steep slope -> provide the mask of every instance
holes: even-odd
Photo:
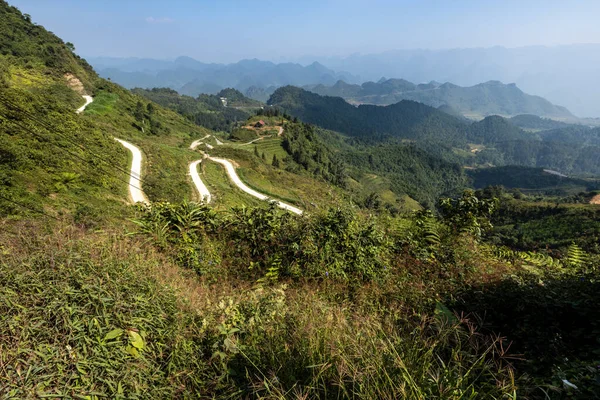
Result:
[[[0,2],[0,30],[2,34],[2,53],[0,57],[0,158],[1,165],[0,208],[3,215],[17,215],[31,213],[61,213],[73,216],[83,221],[122,215],[128,196],[129,173],[128,151],[115,141],[114,136],[124,139],[141,148],[146,161],[142,169],[142,179],[145,191],[152,200],[180,200],[194,197],[186,176],[188,158],[194,156],[179,149],[179,145],[193,137],[201,137],[204,130],[180,116],[131,93],[112,83],[99,78],[87,63],[73,53],[73,45],[67,44],[40,26],[32,24],[30,18],[4,2]],[[76,110],[86,103],[82,95],[93,96],[94,102],[88,105],[82,113],[76,114]]]

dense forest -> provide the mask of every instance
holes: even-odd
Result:
[[[362,105],[358,107],[354,107],[340,98],[319,96],[299,88],[288,86],[275,91],[269,100],[268,104],[279,107],[304,121],[352,136],[374,140],[392,137],[408,139],[434,139],[452,142],[460,136],[460,130],[464,128],[464,124],[447,114],[420,103],[409,101],[405,101],[385,107]],[[441,133],[445,137],[438,137]]]
[[[285,126],[285,136],[282,142],[282,146],[289,156],[284,160],[289,171],[294,172],[299,168],[306,170],[314,176],[321,178],[338,186],[342,187],[346,187],[346,170],[343,162],[322,140],[315,132],[316,127],[306,124],[299,124],[289,124]]]
[[[600,129],[576,125],[567,125],[561,128],[528,133],[501,116],[490,116],[476,122],[469,122],[423,104],[410,101],[403,101],[386,107],[362,105],[355,108],[340,98],[321,96],[295,87],[287,87],[276,90],[268,104],[279,107],[305,121],[357,138],[364,142],[378,143],[392,143],[404,140],[414,141],[418,147],[447,161],[475,167],[482,166],[499,166],[514,165],[553,169],[565,174],[587,175],[600,173],[599,151]],[[469,144],[479,145],[469,153]]]
[[[238,107],[259,108],[259,103],[244,96],[238,91],[233,89],[226,89],[216,95],[201,94],[196,98],[179,94],[174,90],[166,88],[142,89],[132,89],[132,92],[179,113],[191,121],[200,126],[213,130],[229,132],[239,123],[244,122],[250,114],[247,110],[235,108]],[[221,100],[221,97],[227,97],[229,102],[229,106],[225,106]]]

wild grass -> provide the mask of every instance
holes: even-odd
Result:
[[[94,98],[94,102],[86,107],[85,113],[91,115],[100,115],[112,113],[119,98],[119,95],[115,93],[110,93],[105,91],[101,91],[96,94]]]
[[[212,202],[214,207],[221,210],[226,210],[232,207],[244,205],[247,206],[258,206],[264,202],[243,192],[232,183],[225,170],[222,166],[213,162],[203,162],[204,167],[199,166],[199,171],[201,178],[209,190],[213,199]]]
[[[399,399],[514,398],[515,385],[498,340],[479,334],[466,322],[442,315],[407,318],[402,309],[392,305],[374,310],[356,301],[330,298],[331,294],[345,289],[333,286],[327,295],[320,286],[308,282],[297,285],[254,286],[230,278],[208,283],[175,266],[148,245],[114,230],[94,234],[74,227],[57,225],[41,234],[37,224],[24,224],[0,235],[4,244],[0,268],[0,393],[7,398],[63,397],[68,398],[282,398],[299,399],[312,398]]]

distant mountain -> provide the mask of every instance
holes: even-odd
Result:
[[[566,108],[554,105],[540,96],[532,96],[523,92],[514,84],[506,84],[496,81],[490,81],[469,87],[463,87],[448,83],[440,84],[433,81],[427,84],[415,84],[402,79],[390,79],[377,82],[367,82],[360,85],[354,85],[339,81],[330,87],[322,84],[305,86],[305,88],[317,94],[324,95],[342,97],[352,104],[366,104],[387,105],[396,103],[402,100],[413,100],[435,107],[447,106],[463,115],[478,118],[496,114],[510,116],[521,114],[531,114],[539,116],[558,118],[575,118]]]
[[[99,58],[90,57],[89,62],[94,66],[101,76],[107,78],[128,88],[138,87],[142,88],[167,87],[176,90],[182,94],[196,96],[201,93],[215,94],[219,91],[226,88],[233,88],[245,92],[251,88],[260,88],[264,89],[289,85],[303,86],[309,84],[317,84],[332,85],[337,81],[341,79],[353,82],[357,79],[349,74],[335,72],[316,62],[306,66],[292,63],[277,64],[267,61],[262,61],[255,59],[242,61],[232,64],[206,64],[188,57],[180,57],[172,61],[161,60],[129,58],[125,59],[103,57]],[[258,100],[267,100],[262,95]]]
[[[409,142],[443,160],[473,167],[514,165],[550,169],[563,173],[583,175],[600,174],[600,128],[591,128],[581,125],[570,125],[564,128],[537,132],[525,132],[508,119],[495,115],[489,116],[480,121],[468,121],[424,104],[408,100],[386,106],[363,105],[353,106],[339,97],[322,96],[296,87],[282,87],[275,91],[268,102],[307,122],[340,132],[366,143],[380,143],[383,148],[394,143]]]
[[[376,81],[382,76],[401,77],[413,82],[428,82],[432,80],[443,82],[452,82],[461,86],[471,86],[491,80],[516,83],[524,92],[544,97],[555,104],[563,105],[579,117],[600,117],[600,75],[597,70],[600,63],[600,44],[576,44],[549,47],[543,46],[533,46],[514,48],[501,47],[448,49],[440,50],[414,49],[395,50],[372,54],[355,54],[345,57],[303,57],[298,62],[317,61],[329,68],[339,71],[347,71],[365,81],[369,80]]]
[[[451,142],[460,135],[464,135],[466,124],[453,116],[421,103],[406,100],[385,107],[370,105],[353,106],[339,97],[322,96],[296,87],[289,86],[276,89],[267,104],[279,107],[305,121],[353,136],[373,139],[374,138],[396,137],[407,139],[433,139]]]
[[[267,88],[262,88],[255,86],[248,87],[245,92],[245,95],[250,98],[266,103],[273,92],[277,89],[274,85]]]
[[[529,114],[522,114],[510,118],[510,122],[515,125],[523,129],[527,130],[540,131],[556,129],[565,128],[571,126],[570,124],[558,121]]]

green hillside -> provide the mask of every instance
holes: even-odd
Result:
[[[469,122],[423,104],[405,100],[385,107],[363,105],[355,107],[347,103],[341,98],[322,96],[294,87],[285,87],[277,90],[268,102],[303,120],[356,138],[361,142],[377,145],[384,143],[396,144],[409,141],[428,153],[447,162],[471,167],[512,165],[552,169],[562,173],[587,177],[600,174],[598,128],[590,128],[579,125],[567,125],[562,128],[529,133],[515,125],[508,119],[495,115],[487,117],[480,121]]]
[[[482,153],[501,144],[502,134],[529,135],[494,119],[472,126],[425,105],[409,102],[379,109],[359,107],[356,115],[336,100],[313,97],[281,97],[302,112],[303,121],[269,106],[242,122],[253,143],[203,127],[198,115],[215,113],[216,122],[225,121],[228,107],[209,109],[210,101],[183,97],[161,88],[139,95],[98,77],[69,45],[0,0],[0,225],[0,397],[10,399],[56,398],[77,399],[305,399],[493,399],[540,398],[593,398],[599,391],[597,339],[600,334],[598,205],[586,204],[591,193],[555,198],[506,192],[500,188],[462,191],[469,183],[461,165],[447,159],[468,160],[479,156],[469,151],[469,138],[484,141]],[[132,206],[127,198],[132,154],[113,139],[124,139],[142,149],[141,185],[150,204]],[[302,215],[284,211],[241,190],[215,157],[225,158],[245,185],[273,199],[302,208]],[[209,204],[202,203],[189,171],[190,162],[202,160],[196,170],[213,197]],[[508,141],[560,144],[537,136]],[[78,115],[84,96],[93,96],[93,102]]]
[[[245,121],[253,110],[260,107],[258,102],[246,98],[237,91],[231,90],[235,93],[231,93],[224,91],[217,95],[200,95],[196,98],[179,94],[174,90],[166,88],[155,88],[153,89],[133,89],[132,92],[147,99],[177,112],[196,124],[211,130],[229,132],[240,122]],[[228,107],[225,107],[221,99],[222,95],[229,95],[230,103]]]
[[[299,88],[288,86],[275,91],[269,100],[268,104],[279,107],[307,122],[352,136],[373,139],[380,139],[388,137],[395,137],[407,139],[425,139],[453,141],[458,138],[465,125],[456,119],[445,113],[420,103],[405,101],[385,107],[363,105],[355,107],[347,103],[342,98],[320,96]],[[444,137],[437,136],[443,131]]]

